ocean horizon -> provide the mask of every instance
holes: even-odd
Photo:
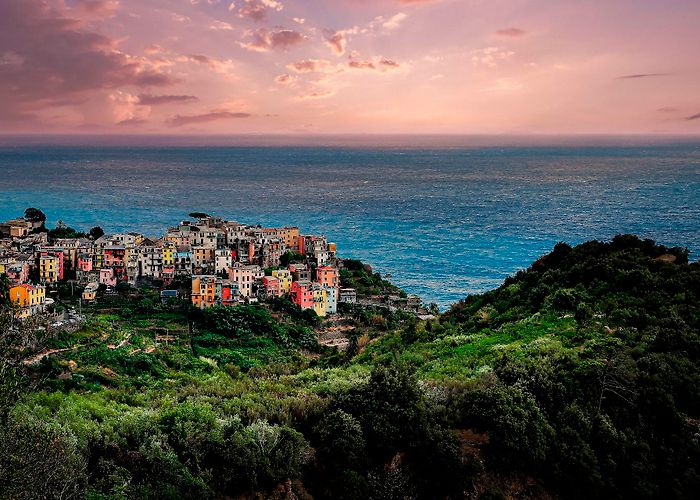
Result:
[[[251,224],[300,226],[303,233],[323,234],[338,244],[339,256],[364,260],[400,286],[443,308],[467,295],[495,288],[508,276],[524,268],[560,241],[573,244],[592,239],[607,240],[620,233],[633,233],[669,246],[686,246],[695,260],[700,249],[700,138],[689,136],[448,136],[365,135],[343,136],[0,136],[0,220],[18,216],[30,205],[44,210],[50,226],[60,220],[73,227],[86,230],[98,224],[108,232],[135,230],[156,238],[195,210]]]

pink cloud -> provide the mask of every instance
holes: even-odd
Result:
[[[501,29],[496,31],[495,33],[497,36],[514,38],[526,36],[527,32],[519,28],[511,27],[509,28]]]
[[[275,82],[280,85],[291,85],[295,83],[298,79],[296,76],[288,74],[282,74],[275,77]]]
[[[383,59],[380,61],[380,65],[381,65],[388,68],[397,68],[401,66],[400,64],[392,60],[387,59]]]
[[[190,54],[192,55],[179,56],[177,60],[184,61],[190,61],[207,66],[217,73],[226,75],[230,75],[233,69],[234,65],[233,61],[229,59],[219,59],[199,54]]]
[[[221,120],[240,119],[252,117],[251,113],[224,111],[211,111],[213,112],[195,115],[176,115],[168,120],[168,124],[174,127],[177,127],[192,124],[206,123]]]
[[[252,32],[252,41],[241,43],[241,46],[249,50],[260,52],[267,52],[271,50],[287,50],[305,41],[306,37],[302,34],[294,30],[286,29],[280,29],[269,31],[262,29]]]
[[[331,65],[330,61],[323,59],[306,59],[287,65],[287,68],[298,73],[303,73],[318,72],[323,70]]]
[[[334,95],[335,91],[331,89],[325,89],[321,90],[313,90],[308,92],[304,94],[301,94],[295,97],[295,100],[299,101],[312,100],[325,99],[330,97]]]
[[[512,57],[515,53],[512,51],[503,49],[496,47],[488,47],[488,48],[476,50],[472,52],[472,63],[477,66],[496,67],[502,62]]]
[[[75,9],[81,13],[99,17],[109,17],[114,15],[118,9],[119,5],[119,0],[75,0]]]
[[[353,69],[370,70],[375,70],[384,72],[400,68],[402,65],[393,60],[380,57],[373,60],[351,60],[348,64],[349,67]]]
[[[349,67],[357,69],[376,69],[376,67],[373,62],[369,61],[356,61],[354,60],[349,62]]]
[[[281,2],[274,0],[245,0],[245,5],[239,9],[239,18],[247,18],[257,22],[261,22],[265,20],[267,16],[267,10],[282,11],[284,6]]]
[[[13,54],[9,64],[0,64],[0,121],[21,117],[30,118],[43,108],[60,105],[67,101],[81,100],[89,91],[127,86],[146,87],[157,87],[173,85],[177,81],[172,75],[149,67],[145,59],[135,58],[117,50],[115,40],[92,30],[81,21],[68,17],[70,10],[39,0],[3,0],[3,11],[0,17],[0,46],[5,54]]]
[[[346,52],[347,41],[345,35],[346,31],[339,31],[325,30],[324,32],[326,45],[330,48],[333,53],[338,56],[342,56]]]
[[[176,103],[180,103],[193,102],[198,100],[197,96],[187,95],[160,95],[142,94],[138,96],[138,104],[141,105],[150,105],[148,106]]]

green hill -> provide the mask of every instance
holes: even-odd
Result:
[[[359,308],[346,314],[351,344],[345,354],[317,344],[312,329],[329,328],[285,303],[195,314],[176,304],[162,304],[145,290],[96,307],[82,330],[57,337],[34,331],[31,324],[12,330],[4,316],[0,370],[0,498],[292,498],[595,498],[695,498],[700,478],[700,263],[688,263],[688,252],[623,235],[607,243],[593,241],[572,248],[564,243],[491,292],[467,298],[428,323],[406,314]],[[35,364],[24,365],[28,347],[60,349]]]

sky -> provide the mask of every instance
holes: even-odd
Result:
[[[611,134],[700,134],[699,0],[0,0],[0,133],[195,134]]]

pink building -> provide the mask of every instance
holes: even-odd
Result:
[[[266,292],[268,298],[273,297],[279,297],[283,295],[283,292],[280,280],[273,276],[266,276],[263,278],[263,282]]]
[[[93,271],[93,260],[91,255],[87,254],[82,254],[78,257],[77,264],[77,270],[80,270],[84,272],[89,272]]]
[[[122,246],[108,246],[104,248],[104,254],[103,267],[113,269],[116,279],[123,281],[127,280],[125,261],[125,248]]]
[[[20,284],[25,283],[29,280],[30,270],[30,265],[26,262],[17,262],[5,266],[5,272],[7,276],[10,283],[16,285]]]
[[[339,273],[338,269],[334,267],[330,266],[319,266],[316,271],[316,277],[317,282],[329,288],[334,288],[335,290],[336,298],[338,298],[338,293],[340,288]]]
[[[100,273],[99,282],[106,286],[116,286],[117,280],[113,268],[104,268],[100,269]]]
[[[296,281],[292,283],[291,294],[291,301],[297,305],[302,309],[314,309],[314,293],[311,282],[307,281]]]

